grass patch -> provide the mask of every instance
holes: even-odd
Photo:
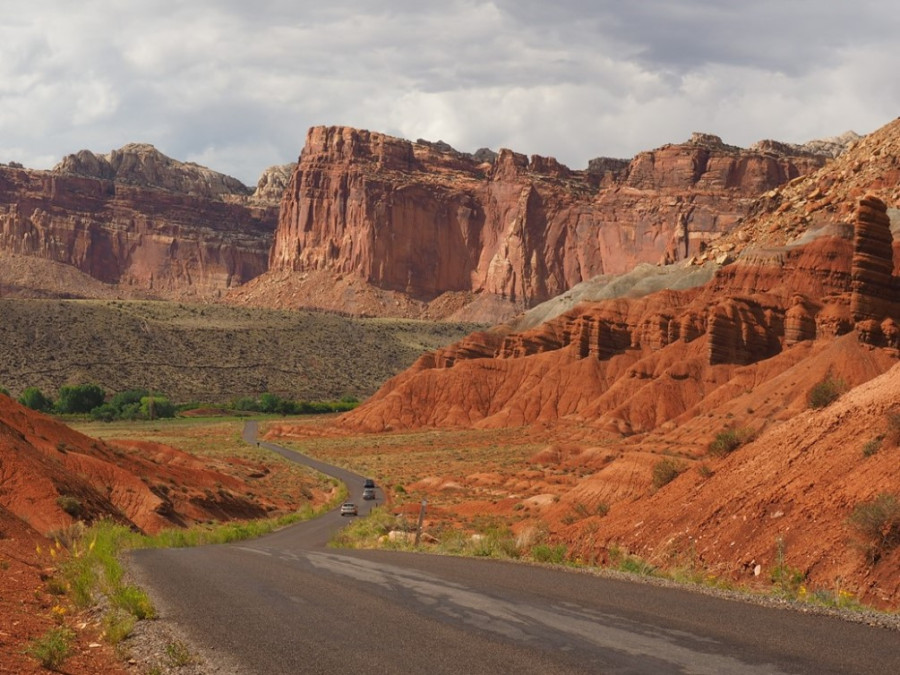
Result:
[[[388,536],[391,531],[405,531],[405,524],[384,507],[375,507],[367,516],[360,518],[353,518],[349,524],[336,533],[329,544],[331,546],[349,548],[374,548],[383,545],[389,548],[411,548],[405,537],[399,538],[392,542],[382,539]]]
[[[172,666],[179,667],[185,666],[194,662],[194,658],[190,652],[188,646],[183,642],[177,640],[166,645],[165,650],[166,655]]]
[[[104,637],[107,642],[112,645],[117,645],[131,635],[137,622],[137,617],[130,613],[120,610],[112,609],[103,616]]]
[[[641,576],[651,576],[657,574],[657,568],[638,556],[630,554],[625,550],[613,545],[608,550],[608,554],[611,566],[618,571]]]
[[[564,544],[553,545],[543,544],[533,546],[530,552],[530,558],[536,562],[561,565],[566,561],[568,550]]]
[[[34,640],[25,648],[24,653],[38,660],[42,667],[54,671],[58,671],[73,651],[73,646],[75,635],[72,630],[64,627],[57,627],[49,630],[42,636]]]

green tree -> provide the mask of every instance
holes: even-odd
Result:
[[[168,418],[174,417],[176,412],[176,407],[167,397],[156,395],[151,395],[142,398],[140,404],[141,415],[147,419]]]
[[[149,391],[145,389],[133,389],[117,393],[111,397],[109,403],[115,408],[120,411],[127,406],[131,404],[140,404],[141,399],[149,395]]]
[[[51,399],[44,395],[38,387],[28,387],[22,393],[18,399],[19,403],[31,409],[43,412],[48,412],[52,407],[53,403]]]
[[[91,418],[100,421],[110,422],[119,418],[120,411],[108,402],[91,410]]]
[[[56,406],[57,412],[70,414],[87,413],[104,404],[105,392],[99,385],[89,383],[77,385],[65,385],[60,388]]]
[[[275,394],[267,392],[260,395],[259,400],[259,411],[267,413],[274,413],[281,412],[282,406],[282,399]]]
[[[233,410],[242,411],[259,411],[259,404],[256,398],[248,396],[243,396],[232,399],[229,405]]]
[[[109,403],[115,410],[114,419],[133,420],[138,419],[145,416],[142,411],[141,406],[141,400],[150,395],[149,391],[145,389],[133,389],[117,393],[111,398]]]

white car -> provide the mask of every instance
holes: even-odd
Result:
[[[353,502],[347,502],[341,505],[340,512],[341,516],[345,516],[347,515],[354,516],[358,516],[358,508]]]

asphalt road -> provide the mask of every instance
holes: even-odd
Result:
[[[587,573],[499,561],[383,551],[361,551],[327,548],[326,542],[346,521],[336,511],[249,542],[184,549],[134,551],[131,568],[166,620],[174,623],[217,665],[211,672],[246,673],[510,673],[767,673],[900,673],[900,632],[819,616],[749,604],[671,588],[599,577]],[[346,481],[352,495],[361,495],[363,478],[265,442],[261,445]],[[253,443],[256,429],[248,425],[246,438]],[[356,497],[364,517],[367,505]]]

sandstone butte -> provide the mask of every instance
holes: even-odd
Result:
[[[231,293],[230,301],[283,307],[316,307],[364,315],[451,318],[496,323],[598,275],[623,273],[639,263],[670,263],[695,256],[745,216],[758,195],[822,166],[843,145],[803,147],[764,141],[747,150],[726,145],[716,136],[696,133],[688,142],[641,153],[629,161],[598,157],[585,171],[572,170],[552,158],[519,154],[510,150],[463,154],[442,143],[413,142],[373,132],[343,127],[311,127],[284,196],[267,273]]]
[[[255,191],[227,176],[194,164],[177,162],[147,144],[131,144],[103,156],[84,151],[65,157],[52,171],[37,171],[0,164],[0,292],[3,296],[112,297],[213,300],[265,271],[277,218],[278,204],[291,167],[272,167],[263,174]]]
[[[519,328],[514,320],[422,357],[413,367],[387,382],[375,396],[340,419],[337,426],[353,433],[437,429],[526,427],[548,447],[532,459],[531,470],[553,466],[573,477],[570,489],[536,494],[528,491],[529,470],[494,478],[493,486],[514,496],[499,506],[489,499],[465,506],[488,513],[523,505],[534,514],[533,524],[550,523],[552,538],[590,560],[609,560],[609,551],[620,547],[662,566],[689,564],[727,578],[749,581],[774,565],[779,541],[790,550],[790,562],[818,589],[840,586],[866,602],[883,607],[900,607],[900,547],[872,566],[854,545],[848,518],[854,506],[887,492],[900,496],[900,450],[894,437],[878,453],[864,455],[864,444],[891,438],[891,421],[900,411],[898,257],[891,229],[900,195],[900,121],[895,121],[856,144],[822,168],[761,196],[734,230],[713,242],[700,256],[735,255],[703,286],[583,303],[535,327]],[[709,453],[709,443],[726,430],[752,432],[756,438],[722,459]],[[850,391],[821,411],[809,408],[808,397],[815,386],[830,379]],[[448,501],[441,491],[476,479],[462,475],[432,478],[411,486]],[[653,467],[663,458],[671,458],[682,472],[677,479],[657,490],[652,485]],[[601,503],[609,512],[566,525],[565,514],[596,511]],[[296,431],[288,426],[273,430],[272,437],[291,436]]]

